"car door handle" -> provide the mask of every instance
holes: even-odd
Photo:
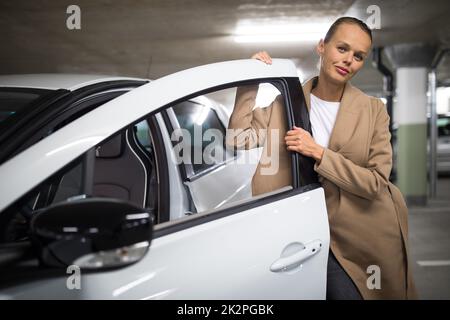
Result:
[[[280,258],[278,259],[271,265],[270,270],[273,272],[282,272],[291,270],[301,265],[302,263],[316,254],[321,250],[322,244],[322,240],[315,240],[310,242],[303,245],[303,244],[297,242],[289,244],[283,251]]]

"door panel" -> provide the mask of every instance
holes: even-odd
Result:
[[[329,235],[323,189],[319,188],[311,191],[293,196],[174,233],[155,239],[149,252],[142,261],[128,268],[108,273],[87,275],[84,278],[83,298],[156,299],[164,298],[171,299],[325,299],[326,274],[329,240]],[[288,246],[297,243],[307,244],[316,241],[322,242],[321,250],[295,268],[282,272],[272,272],[270,268]]]
[[[62,277],[52,277],[1,290],[1,297],[44,298],[54,298],[71,296],[78,298],[117,299],[325,299],[327,261],[329,244],[328,221],[323,189],[319,188],[303,193],[298,189],[259,198],[222,212],[209,212],[197,214],[182,221],[169,222],[169,226],[178,223],[178,231],[164,234],[153,240],[150,250],[140,262],[125,268],[104,272],[82,274],[81,289],[69,292]],[[274,59],[273,65],[269,67],[257,61],[246,60],[215,64],[192,69],[168,76],[127,93],[89,113],[53,134],[0,167],[0,174],[8,184],[7,188],[0,180],[1,189],[5,191],[0,200],[1,210],[68,163],[123,128],[164,106],[205,89],[251,79],[290,77],[297,77],[296,70],[292,62]],[[210,179],[197,180],[198,184],[189,188],[207,188],[218,176],[213,174]],[[209,222],[196,225],[195,220],[207,217]]]
[[[87,274],[81,273],[81,290],[67,290],[65,278],[55,278],[2,290],[0,298],[44,299],[48,298],[107,299],[325,299],[326,273],[329,242],[328,220],[326,214],[323,189],[319,188],[311,191],[292,196],[173,233],[154,239],[149,252],[140,262],[120,270]],[[293,260],[294,266],[285,271],[274,272],[270,269],[283,255]],[[318,251],[305,259],[298,259],[300,265],[295,265],[296,255],[303,255],[301,243],[307,248],[314,248]]]

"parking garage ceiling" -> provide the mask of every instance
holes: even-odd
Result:
[[[3,42],[0,52],[0,73],[95,73],[155,78],[190,67],[218,61],[247,58],[253,53],[262,49],[266,50],[276,57],[294,59],[303,78],[316,74],[317,57],[314,51],[315,41],[302,41],[267,43],[239,43],[234,40],[237,26],[250,23],[255,25],[328,23],[343,15],[350,15],[366,20],[370,15],[366,9],[372,4],[380,7],[381,29],[374,31],[374,45],[387,46],[397,43],[421,42],[435,44],[444,47],[450,47],[450,0],[399,0],[395,1],[355,0],[323,1],[319,0],[245,1],[220,1],[203,0],[195,1],[157,0],[149,1],[136,0],[120,1],[105,0],[51,1],[18,1],[0,2],[0,35]],[[368,62],[354,82],[369,93],[382,92],[382,77]],[[72,4],[78,5],[81,10],[81,30],[69,30],[66,26],[67,17],[66,8]],[[438,70],[438,81],[450,84],[450,58],[445,58]]]

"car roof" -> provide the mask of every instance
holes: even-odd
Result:
[[[128,77],[88,74],[16,74],[11,75],[0,75],[0,87],[14,87],[29,88],[50,89],[54,90],[59,89],[66,89],[72,91],[85,86],[108,81],[128,80],[149,81],[147,79]]]

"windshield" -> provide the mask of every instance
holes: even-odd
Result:
[[[12,116],[22,110],[26,110],[27,106],[29,106],[35,101],[41,97],[53,91],[51,90],[40,89],[26,88],[4,88],[0,88],[0,128],[4,127],[6,123],[13,121],[16,117]]]

